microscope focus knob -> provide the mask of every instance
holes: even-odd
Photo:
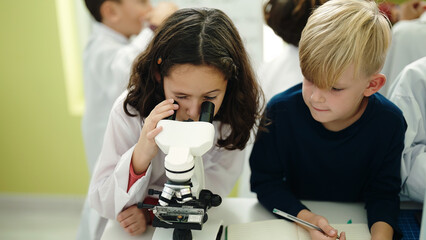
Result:
[[[217,194],[213,194],[212,198],[211,199],[211,206],[215,207],[219,206],[222,202],[222,198],[218,195]]]
[[[210,190],[204,189],[202,191],[201,189],[199,196],[199,200],[205,204],[208,208],[212,207],[216,207],[220,205],[222,202],[222,200],[220,196],[216,194],[213,194]]]

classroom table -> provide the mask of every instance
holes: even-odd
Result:
[[[232,224],[243,223],[272,219],[276,218],[274,214],[269,212],[259,204],[256,198],[224,198],[222,204],[218,207],[212,208],[208,210],[209,221],[216,219],[222,219],[224,226]],[[342,203],[330,202],[308,201],[302,201],[310,210],[327,218],[330,223],[347,223],[349,220],[353,223],[367,223],[366,212],[362,203]],[[115,221],[110,220],[107,225],[101,239],[104,240],[113,240],[120,239],[124,240],[145,239],[152,239],[155,228],[149,226],[146,232],[141,236],[131,236],[123,230],[123,228]]]

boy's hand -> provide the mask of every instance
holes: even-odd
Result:
[[[338,231],[331,226],[329,224],[327,219],[319,215],[313,213],[305,209],[301,211],[300,211],[297,217],[301,219],[311,223],[321,228],[327,235],[325,235],[321,232],[317,230],[305,227],[301,225],[298,226],[304,227],[307,231],[308,230],[312,240],[333,240],[337,239],[338,235]],[[343,231],[340,235],[340,240],[346,240],[346,237],[344,232]]]
[[[389,240],[393,239],[394,232],[392,227],[388,224],[384,222],[379,221],[379,222],[374,223],[371,228],[371,234],[372,240]]]
[[[158,122],[163,119],[172,115],[179,107],[177,104],[173,104],[174,100],[172,99],[167,99],[158,104],[151,112],[145,120],[139,139],[135,147],[132,158],[132,163],[135,174],[140,174],[146,171],[151,161],[155,156],[158,152],[158,147],[155,142],[155,137],[161,132],[162,128],[157,126]]]
[[[177,5],[171,2],[160,2],[149,14],[147,17],[148,22],[155,27],[157,27],[168,17],[176,11],[178,10],[178,9]]]
[[[126,232],[133,236],[140,235],[146,231],[148,222],[149,222],[150,216],[149,218],[148,210],[144,209],[140,209],[135,205],[132,206],[124,210],[117,216],[117,220],[120,224],[121,228],[122,226]]]

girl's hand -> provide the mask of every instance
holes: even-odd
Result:
[[[163,127],[157,127],[157,123],[161,120],[172,115],[179,107],[177,104],[173,104],[174,100],[172,99],[167,99],[158,104],[151,112],[145,120],[139,139],[135,147],[132,158],[132,163],[135,174],[140,174],[146,171],[151,161],[156,155],[158,152],[158,147],[155,142],[155,138],[161,131]]]
[[[307,228],[301,225],[298,225],[303,227],[307,230],[308,230],[312,240],[333,240],[337,239],[338,235],[338,231],[331,226],[329,224],[327,219],[319,215],[313,213],[305,209],[301,211],[300,211],[297,217],[302,219],[315,225],[321,228],[325,233],[325,234],[317,230],[309,228]],[[346,240],[345,234],[343,231],[340,235],[340,240]]]
[[[120,224],[121,228],[122,226],[126,232],[133,236],[139,235],[145,232],[147,227],[147,225],[150,221],[150,219],[149,214],[147,209],[140,209],[135,205],[132,206],[124,210],[117,216],[117,220]]]

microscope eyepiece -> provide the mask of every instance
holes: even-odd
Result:
[[[170,116],[164,119],[171,120],[176,120],[176,115],[177,111],[175,110],[173,114],[173,115]],[[175,100],[173,104],[177,104],[179,103]]]
[[[212,102],[208,101],[206,101],[202,103],[201,108],[200,116],[199,121],[209,122],[212,123],[214,115],[214,110],[215,106]]]

